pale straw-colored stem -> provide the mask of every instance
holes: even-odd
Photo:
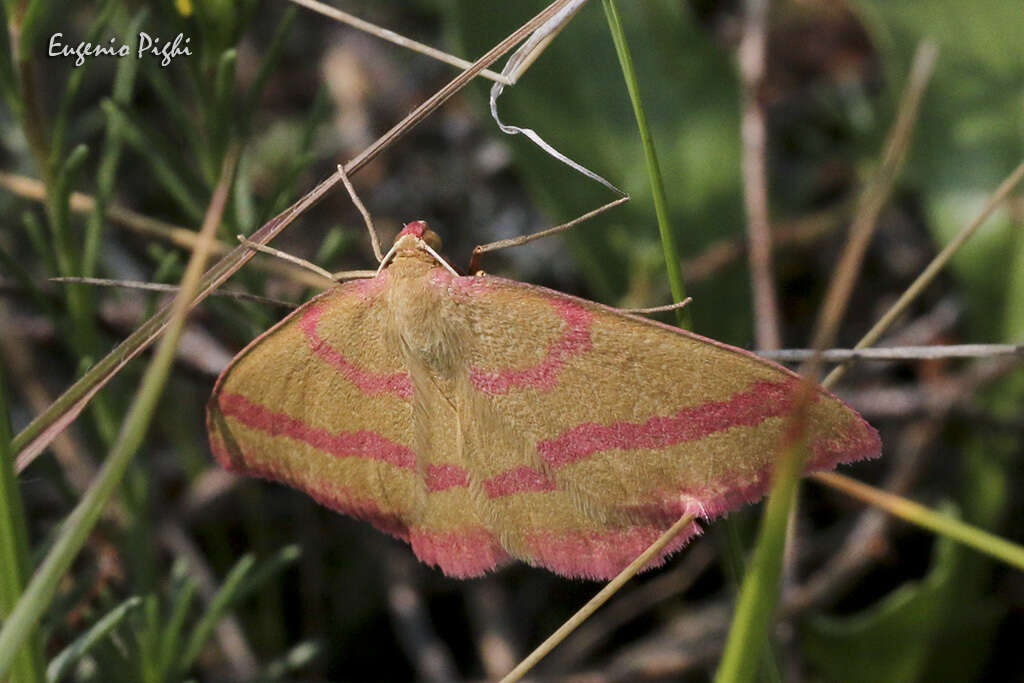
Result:
[[[685,514],[678,520],[653,543],[558,629],[502,679],[500,683],[513,683],[519,680],[545,656],[585,621],[627,582],[651,560],[655,557],[681,532],[695,520],[695,514]]]

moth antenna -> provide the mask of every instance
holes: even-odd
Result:
[[[453,275],[460,278],[459,273],[440,255],[422,239],[417,239],[418,246],[428,252],[436,261]],[[396,252],[398,244],[396,242],[382,258],[380,265],[376,271],[375,275],[379,274],[390,261]]]
[[[621,308],[616,310],[626,313],[637,314],[641,315],[671,311],[683,308],[692,302],[692,297],[688,297],[682,301],[671,304],[653,307],[643,308]]]
[[[241,244],[252,250],[264,253],[281,259],[309,270],[329,280],[334,280],[332,274],[320,267],[306,260],[272,247],[254,242],[244,236],[238,233],[237,238]]]
[[[431,247],[425,242],[421,241],[421,246],[437,260],[437,262],[455,276],[459,278],[459,273],[442,257]]]
[[[378,267],[375,272],[375,276],[380,274],[384,268],[390,261],[392,257],[393,257],[397,250],[397,241],[388,251],[380,260],[380,263]]]
[[[300,5],[334,20],[345,24],[383,40],[430,57],[434,59],[462,69],[466,69],[472,67],[472,62],[460,58],[433,47],[411,39],[405,36],[367,21],[315,0],[292,0],[295,4]],[[484,69],[479,73],[482,77],[512,85],[512,81],[506,77],[488,69]]]
[[[630,195],[625,195],[566,223],[537,232],[522,236],[476,246],[473,251],[469,265],[469,273],[478,273],[480,255],[486,252],[517,246],[567,230],[578,224],[598,215],[608,210],[626,202],[630,199]]]
[[[337,168],[342,182],[354,204],[361,214],[370,237],[373,251],[375,256],[379,263],[383,262],[384,258],[382,254],[380,243],[378,236],[369,213],[357,195],[354,188],[345,171],[343,164],[338,164]]]

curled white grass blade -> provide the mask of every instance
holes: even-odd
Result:
[[[501,73],[514,83],[587,0],[572,0],[539,28],[512,54]],[[549,144],[534,130],[504,123],[499,117],[497,109],[497,99],[504,92],[505,84],[497,80],[491,88],[489,99],[491,115],[501,131],[509,135],[522,134],[551,156],[581,174],[601,184],[617,194],[625,196],[626,193],[601,176],[568,157]]]

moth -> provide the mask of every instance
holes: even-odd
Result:
[[[305,492],[324,505],[366,521],[409,544],[418,558],[453,577],[475,577],[515,559],[570,577],[606,579],[616,575],[685,512],[710,519],[764,496],[800,378],[789,370],[741,349],[559,292],[486,274],[460,276],[437,255],[441,240],[422,220],[404,226],[376,277],[344,282],[311,300],[247,346],[218,378],[206,414],[214,457],[229,470],[282,482]],[[880,455],[879,435],[857,412],[821,388],[809,409],[807,472]],[[660,564],[698,531],[695,524],[648,566]]]

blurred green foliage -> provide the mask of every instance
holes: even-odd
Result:
[[[1021,8],[1018,3],[998,0],[965,3],[954,0],[935,0],[925,3],[908,0],[857,0],[862,16],[882,56],[889,85],[902,83],[917,44],[924,39],[935,40],[941,52],[917,129],[905,179],[919,194],[927,215],[927,224],[939,244],[946,243],[977,214],[992,191],[1024,158],[1024,44],[1020,37]],[[996,213],[953,261],[955,270],[966,286],[969,299],[969,341],[1020,341],[1024,336],[1024,287],[1020,286],[1024,265],[1024,244],[1018,224],[1005,207]],[[882,105],[890,112],[899,94],[891,86]]]
[[[638,258],[659,241],[654,206],[638,132],[605,18],[596,5],[580,12],[523,77],[498,100],[499,112],[506,123],[533,128],[560,151],[615,183],[633,197],[630,203],[571,231],[565,240],[597,299],[615,304],[632,285],[629,277],[647,277],[656,268],[665,284],[663,260]],[[699,25],[690,9],[678,3],[649,3],[622,3],[619,9],[633,53],[641,93],[660,162],[681,255],[688,258],[714,240],[743,233],[738,130],[739,93],[729,54]],[[567,221],[614,198],[606,189],[568,170],[522,137],[508,139],[517,160],[516,171],[553,224]],[[509,27],[545,5],[541,2],[485,4],[468,0],[443,1],[445,24],[460,54],[479,55],[501,38]],[[744,344],[749,336],[748,284],[740,268],[690,292],[697,301],[691,308],[698,332]],[[487,84],[476,84],[482,112],[486,106]],[[661,284],[660,301],[669,301],[667,285]],[[711,306],[711,301],[729,301],[729,307]]]

